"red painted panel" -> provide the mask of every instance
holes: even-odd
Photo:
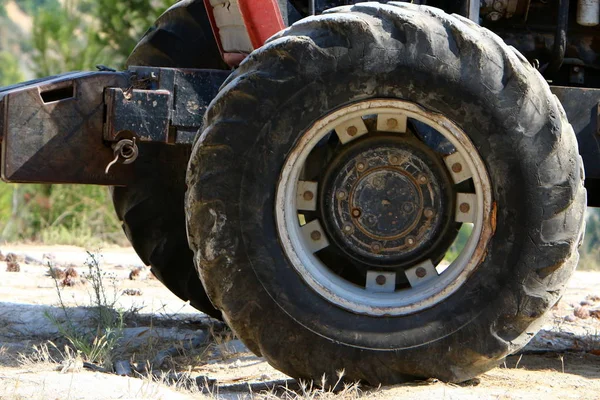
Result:
[[[254,49],[261,47],[269,37],[285,28],[285,26],[277,0],[239,0],[239,4],[242,15]]]
[[[261,47],[267,39],[276,33],[285,28],[285,26],[277,0],[238,0],[241,13],[252,45],[255,49]],[[209,0],[204,0],[205,5],[216,41],[224,61],[229,65],[233,67],[237,66],[246,56],[245,54],[231,53],[224,53],[218,28],[214,17],[213,8]]]

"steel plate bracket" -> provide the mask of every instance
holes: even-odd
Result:
[[[204,113],[231,71],[137,67],[131,67],[128,71],[118,72],[105,71],[69,73],[36,80],[0,89],[1,178],[6,182],[25,183],[63,183],[125,186],[136,179],[134,165],[117,164],[106,173],[107,166],[114,158],[113,144],[123,139],[136,139],[137,143],[156,142],[167,145],[192,143],[202,123]]]

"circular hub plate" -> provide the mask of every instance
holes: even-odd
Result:
[[[467,135],[448,118],[412,103],[397,99],[370,99],[342,107],[322,117],[304,132],[286,159],[277,188],[275,212],[280,242],[291,264],[308,286],[331,303],[356,313],[378,316],[405,315],[431,307],[454,293],[479,265],[493,231],[491,186],[484,164]],[[441,152],[429,147],[429,142],[417,139],[411,132],[422,125],[444,137],[451,147],[449,152]],[[469,237],[447,264],[443,259],[449,253],[459,225],[469,224]]]
[[[325,176],[322,193],[323,217],[327,231],[335,241],[351,258],[370,265],[395,267],[413,263],[427,253],[439,235],[450,209],[445,191],[451,184],[438,159],[428,148],[415,139],[408,136],[396,136],[372,137],[352,145],[335,158]]]

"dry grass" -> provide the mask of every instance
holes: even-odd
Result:
[[[207,347],[203,355],[203,357],[207,359],[216,357],[222,361],[226,361],[239,355],[237,350],[233,343],[237,338],[231,330],[227,330],[222,332],[216,332],[211,329],[210,331],[210,335],[212,339],[210,343]]]
[[[73,320],[63,300],[62,288],[70,285],[64,284],[68,279],[75,280],[80,276],[74,268],[70,268],[65,271],[65,278],[60,282],[56,271],[49,262],[49,275],[53,277],[60,307],[64,315],[64,321],[60,320],[51,313],[46,313],[46,317],[58,330],[61,335],[68,341],[71,348],[78,356],[91,363],[97,364],[108,370],[112,370],[112,366],[117,352],[117,345],[122,336],[123,330],[125,326],[123,320],[124,311],[115,308],[118,298],[116,294],[116,284],[113,278],[109,277],[101,272],[98,256],[89,252],[86,264],[88,272],[84,278],[90,283],[92,290],[90,294],[90,307],[93,311],[93,330],[82,329],[78,323]],[[105,282],[108,278],[112,281],[113,291],[112,296]]]
[[[22,353],[18,355],[18,359],[20,366],[32,371],[47,370],[55,370],[59,369],[63,372],[72,371],[77,371],[83,369],[83,361],[80,353],[75,352],[70,346],[65,346],[62,351],[52,340],[47,342],[32,346],[32,351],[27,354]]]
[[[353,400],[363,398],[367,398],[374,393],[366,393],[362,391],[358,382],[350,383],[344,383],[344,371],[338,371],[336,383],[332,386],[328,385],[327,379],[324,375],[318,385],[313,382],[300,381],[300,390],[292,390],[286,387],[256,394],[250,393],[251,399],[262,400],[274,400],[278,399],[289,400]]]
[[[17,273],[21,271],[20,264],[16,262],[12,261],[8,261],[7,264],[6,272],[8,272]]]

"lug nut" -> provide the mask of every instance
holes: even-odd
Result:
[[[416,242],[414,238],[412,237],[408,237],[406,240],[406,244],[410,245],[408,246],[413,246]]]
[[[346,223],[343,228],[343,232],[347,234],[352,234],[354,230],[353,226],[349,223]]]
[[[340,200],[342,200],[346,198],[346,192],[342,191],[339,191],[336,196]]]
[[[376,253],[377,253],[381,252],[382,248],[380,244],[378,243],[373,243],[371,246],[372,251]]]
[[[434,211],[431,209],[426,209],[424,212],[425,217],[430,218],[432,218],[434,215]]]
[[[347,128],[347,134],[352,137],[356,135],[358,133],[358,129],[354,126],[351,126]]]
[[[454,163],[451,168],[454,173],[458,173],[462,172],[462,165],[459,163]]]
[[[470,210],[470,205],[467,203],[462,203],[459,208],[462,213],[468,213]]]
[[[428,178],[424,175],[420,175],[418,178],[418,182],[423,185],[428,183]]]
[[[427,271],[422,267],[418,267],[415,272],[416,276],[420,278],[424,278],[427,274]]]
[[[387,281],[386,277],[383,275],[378,275],[376,278],[376,283],[381,286],[385,285]]]
[[[366,167],[364,163],[362,162],[358,162],[356,168],[357,166],[358,171],[364,171]]]
[[[394,118],[391,118],[387,120],[387,127],[390,129],[394,129],[398,127],[398,120]]]
[[[310,191],[306,191],[305,193],[304,191],[303,197],[305,201],[309,201],[313,200],[314,196],[314,194]]]
[[[352,216],[355,218],[359,218],[361,215],[361,210],[357,208],[356,208],[352,210]]]
[[[310,236],[313,241],[318,241],[320,240],[322,236],[320,232],[318,231],[313,231]]]
[[[390,158],[390,162],[395,165],[400,163],[398,162],[400,161],[398,157],[399,156],[393,156]]]

